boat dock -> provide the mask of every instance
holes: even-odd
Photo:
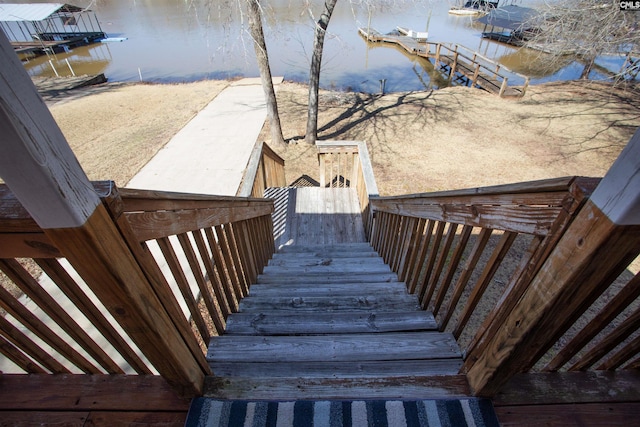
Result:
[[[359,33],[366,41],[374,43],[389,43],[398,45],[409,53],[432,60],[435,68],[446,74],[449,81],[485,90],[501,97],[519,97],[523,96],[529,83],[529,77],[514,72],[495,61],[461,45],[436,42],[422,41],[406,35],[385,35],[373,29],[360,28]],[[520,81],[524,80],[524,84],[517,86],[509,86],[509,79]]]

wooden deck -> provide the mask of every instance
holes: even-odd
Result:
[[[508,86],[508,79],[510,75],[515,75],[500,64],[466,48],[457,44],[451,45],[440,43],[425,42],[405,35],[385,35],[373,29],[360,28],[359,32],[368,42],[379,43],[388,43],[398,45],[410,54],[433,60],[435,68],[447,75],[450,80],[466,85],[479,88],[502,97],[522,97],[526,89],[526,82],[524,87]],[[461,54],[461,50],[469,50],[469,55]]]
[[[366,241],[357,192],[355,188],[335,188],[306,187],[302,188],[270,188],[265,191],[265,197],[275,199],[276,211],[273,216],[276,248],[287,245],[316,245]]]

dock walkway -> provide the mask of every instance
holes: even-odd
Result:
[[[458,44],[446,44],[437,42],[421,41],[415,38],[404,35],[385,35],[372,28],[360,28],[359,33],[366,41],[374,43],[388,43],[398,45],[410,54],[433,60],[435,68],[445,73],[450,81],[457,81],[463,84],[482,89],[502,97],[519,97],[523,96],[529,83],[529,78],[514,72],[498,63],[475,52],[470,49]],[[524,86],[509,86],[509,78],[524,80]]]

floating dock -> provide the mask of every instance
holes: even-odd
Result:
[[[359,28],[359,34],[369,42],[376,43],[389,43],[398,45],[411,54],[426,58],[434,61],[434,67],[447,75],[449,81],[455,81],[465,85],[482,89],[502,97],[523,97],[529,82],[529,77],[514,72],[495,61],[485,57],[474,51],[461,45],[424,41],[405,35],[385,35],[373,29]],[[513,79],[524,80],[524,84],[520,86],[509,86],[509,78]]]

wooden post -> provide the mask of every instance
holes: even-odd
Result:
[[[485,350],[469,368],[467,374],[471,387],[476,395],[494,396],[515,373],[527,371],[566,331],[573,323],[627,266],[640,253],[640,132],[638,130],[562,237],[507,319],[502,323],[494,336],[490,338]]]
[[[195,396],[201,393],[205,374],[163,307],[123,237],[96,193],[46,106],[40,97],[5,36],[0,32],[0,127],[2,151],[0,158],[0,175],[12,191],[49,238],[74,267],[109,311],[148,358],[154,366],[182,396]]]
[[[480,64],[476,64],[476,66],[472,79],[472,86],[473,88],[476,84],[477,79],[479,74],[480,66]]]
[[[530,81],[530,77],[527,76],[525,80],[525,82],[522,91],[522,96],[524,96],[529,85]]]
[[[457,65],[458,58],[457,45],[454,54],[454,60],[452,64],[449,76],[449,81],[451,81],[454,76]]]
[[[436,49],[435,64],[437,68],[437,65],[440,61],[440,53],[441,45],[439,42],[436,46]]]
[[[508,83],[508,78],[506,77],[504,77],[500,88],[499,95],[501,97],[502,97],[507,87]]]

